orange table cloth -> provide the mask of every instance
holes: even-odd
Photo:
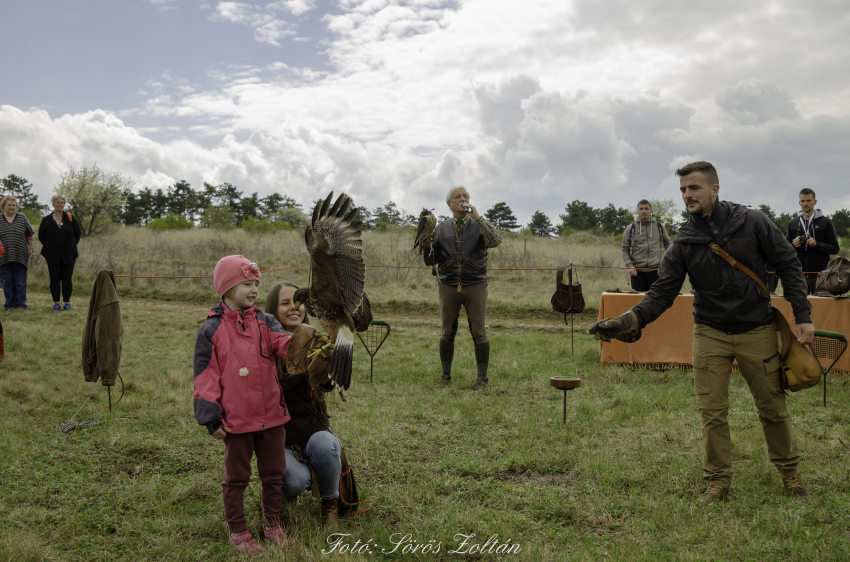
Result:
[[[601,342],[601,367],[612,363],[635,368],[691,370],[693,327],[693,295],[679,295],[673,305],[655,321],[643,328],[641,340],[631,344],[613,340],[609,343]],[[809,296],[812,307],[812,320],[816,329],[827,330],[850,335],[850,299],[843,298],[839,299]],[[612,293],[603,293],[600,302],[598,319],[618,317],[643,298],[644,294]],[[773,299],[772,304],[782,312],[793,329],[795,324],[790,303],[781,297]],[[833,369],[836,373],[850,374],[850,350],[847,350]]]

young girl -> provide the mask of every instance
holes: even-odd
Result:
[[[277,378],[275,356],[285,358],[290,337],[274,317],[255,308],[260,276],[258,266],[240,255],[223,257],[215,267],[213,274],[215,288],[223,301],[211,310],[197,334],[194,361],[194,411],[199,424],[205,425],[211,435],[225,443],[225,473],[222,485],[222,494],[230,544],[240,553],[264,552],[263,547],[256,542],[247,528],[242,495],[250,480],[252,455],[256,452],[258,473],[261,480],[265,539],[282,547],[291,543],[280,524],[283,478],[286,468],[284,424],[290,419]]]
[[[284,361],[278,360],[278,374],[285,397],[290,408],[291,419],[286,425],[286,448],[287,470],[284,477],[283,490],[286,497],[293,499],[312,486],[310,466],[297,461],[293,453],[294,448],[309,461],[314,471],[322,501],[322,524],[333,529],[338,526],[337,501],[341,469],[341,443],[330,429],[329,422],[324,405],[324,393],[319,390],[316,395],[312,394],[307,373],[296,375],[287,373]],[[298,287],[289,281],[273,285],[269,292],[266,303],[266,312],[272,313],[288,332],[294,332],[302,322],[309,324],[304,305],[296,308],[293,302],[293,296]],[[316,409],[314,399],[321,401],[321,407]]]

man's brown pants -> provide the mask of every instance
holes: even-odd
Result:
[[[448,342],[453,342],[456,334],[457,322],[461,306],[465,308],[473,340],[477,344],[488,343],[488,339],[485,326],[487,298],[488,294],[488,281],[484,281],[469,285],[463,285],[459,293],[456,285],[450,285],[440,282],[438,290],[442,327],[441,340]]]
[[[758,328],[742,334],[731,335],[697,323],[694,328],[693,349],[694,383],[702,422],[704,452],[703,477],[708,483],[728,488],[733,476],[731,442],[728,420],[728,390],[732,360],[736,359],[742,374],[748,385],[756,406],[768,449],[769,458],[783,477],[795,476],[800,459],[800,452],[793,430],[784,392],[780,388],[778,346],[774,325]]]

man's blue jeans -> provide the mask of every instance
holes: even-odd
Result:
[[[319,431],[311,436],[306,445],[302,444],[301,449],[306,457],[309,458],[317,477],[319,490],[322,499],[328,500],[337,498],[341,471],[341,444],[338,438],[332,433],[328,431]],[[297,461],[292,452],[292,445],[287,445],[285,450],[286,460],[286,471],[283,482],[283,490],[285,496],[297,496],[312,486],[310,467]]]
[[[0,282],[6,299],[4,305],[6,310],[19,309],[26,309],[27,269],[25,265],[15,262],[10,262],[0,266]]]

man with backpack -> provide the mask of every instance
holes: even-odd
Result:
[[[621,246],[622,257],[631,277],[631,285],[633,290],[640,292],[646,292],[658,278],[658,268],[664,253],[671,244],[671,240],[665,228],[659,223],[651,218],[652,210],[650,202],[644,198],[637,205],[638,220],[625,229]]]

